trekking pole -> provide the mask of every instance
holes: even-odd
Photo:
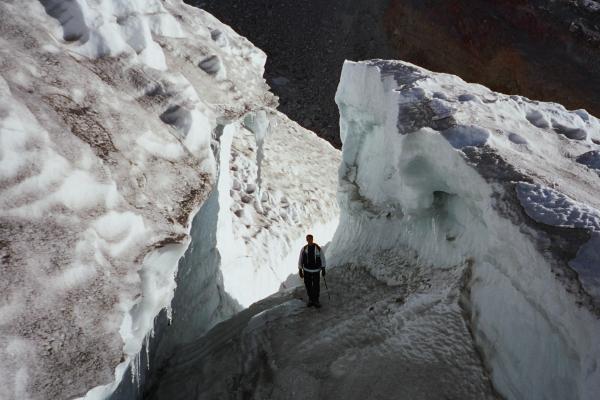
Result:
[[[329,300],[331,300],[331,298],[327,284],[325,276],[323,276],[324,283],[327,290]]]

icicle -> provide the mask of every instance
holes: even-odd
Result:
[[[132,359],[130,363],[130,367],[131,373],[130,371],[131,376],[131,380],[132,384],[135,384],[135,378],[136,374],[135,367],[135,361],[133,360]]]
[[[165,308],[166,312],[167,319],[168,321],[168,325],[171,325],[172,323],[172,309],[171,305],[170,305]]]
[[[150,334],[151,333],[147,334],[145,338],[145,342],[146,358],[146,369],[149,370],[150,368],[149,348],[150,346]],[[151,331],[152,332],[153,331],[153,327]]]
[[[137,370],[136,366],[136,362],[135,358],[138,356],[135,356],[130,362],[131,377],[131,381],[134,386],[136,384]]]
[[[140,370],[141,359],[141,355],[139,352],[135,357],[136,370],[136,374],[135,378],[137,391],[139,392],[140,390],[140,375],[141,371]]]
[[[275,127],[271,127],[271,122],[265,110],[259,110],[259,111],[249,114],[244,118],[244,126],[252,132],[255,136],[257,148],[256,156],[257,168],[257,177],[256,181],[258,189],[257,192],[257,199],[260,199],[262,194],[262,162],[264,158],[264,140],[269,131]]]
[[[136,386],[138,393],[140,389],[140,361],[141,353],[138,352],[130,362],[131,380],[132,384]]]

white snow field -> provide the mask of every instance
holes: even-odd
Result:
[[[204,336],[176,350],[161,371],[157,371],[145,387],[145,397],[155,399],[479,399],[500,397],[510,399],[597,399],[600,387],[599,231],[600,179],[594,168],[577,161],[580,156],[600,149],[600,122],[582,110],[568,111],[559,105],[499,94],[451,75],[434,73],[400,61],[345,62],[336,98],[339,107],[343,148],[339,179],[340,224],[327,250],[329,295],[322,293],[323,309],[305,308],[303,287],[269,297],[214,328]]]
[[[110,395],[127,369],[139,372],[140,352],[154,330],[155,318],[164,308],[178,334],[156,338],[163,353],[257,300],[278,290],[290,273],[295,271],[297,241],[312,229],[327,242],[337,225],[338,211],[335,195],[340,152],[274,110],[277,101],[262,78],[265,54],[210,15],[176,0],[70,0],[0,1],[0,305],[0,399],[63,399],[79,397],[102,398]],[[294,262],[284,262],[293,252]]]

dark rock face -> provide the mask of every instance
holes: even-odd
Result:
[[[185,0],[206,10],[247,38],[268,54],[265,76],[274,93],[280,97],[280,110],[305,127],[314,131],[337,147],[341,147],[338,124],[339,116],[334,99],[344,59],[394,58],[394,54],[388,44],[384,28],[385,13],[389,0],[346,0],[342,1],[322,0]]]
[[[385,16],[386,34],[394,47],[396,57],[435,71],[453,73],[466,80],[483,84],[498,92],[523,95],[533,99],[559,102],[569,109],[586,108],[591,114],[600,115],[600,98],[597,94],[600,87],[600,3],[584,0],[562,1],[528,0],[454,0],[450,1],[432,0],[391,0]]]
[[[456,74],[467,81],[480,83],[500,92],[523,95],[538,100],[559,102],[569,109],[584,108],[594,115],[600,115],[600,25],[600,2],[588,0],[424,0],[252,0],[188,0],[212,13],[268,53],[265,76],[280,99],[280,110],[339,147],[338,115],[334,97],[344,59],[393,58],[411,62],[435,71]]]

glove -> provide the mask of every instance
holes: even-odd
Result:
[[[325,268],[322,268],[322,276],[325,277],[326,273],[326,272]]]
[[[302,269],[299,269],[299,274],[300,278],[304,278],[304,274]]]

